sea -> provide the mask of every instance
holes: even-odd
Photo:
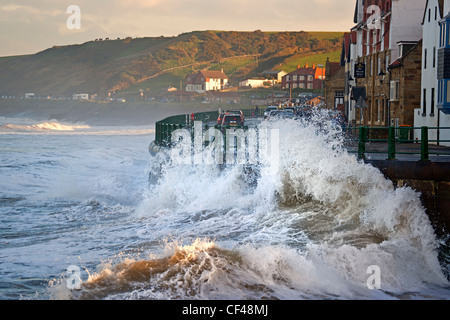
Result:
[[[397,188],[375,168],[360,161],[345,149],[345,139],[341,131],[333,127],[323,130],[326,119],[317,128],[317,122],[286,120],[276,124],[280,138],[277,168],[260,167],[257,179],[249,181],[241,165],[222,167],[214,165],[173,165],[166,158],[149,154],[149,145],[154,139],[154,124],[135,126],[101,126],[52,120],[40,121],[24,118],[0,117],[0,300],[346,300],[446,300],[450,298],[448,236],[437,235],[421,203],[419,193],[408,187]]]

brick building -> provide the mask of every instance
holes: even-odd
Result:
[[[409,58],[404,58],[409,48],[415,46],[422,37],[422,31],[421,24],[425,2],[421,0],[357,0],[354,18],[356,25],[352,28],[347,40],[345,60],[346,70],[346,106],[349,122],[353,125],[361,125],[373,127],[385,127],[390,125],[398,119],[400,125],[413,125],[414,121],[407,116],[391,118],[391,99],[390,95],[392,72],[400,72],[394,68],[389,67],[395,62],[401,62],[401,68],[405,68],[409,60],[414,54],[409,52]],[[364,101],[364,108],[360,108],[354,99],[353,92],[365,92]],[[410,87],[414,87],[417,80],[413,77],[406,77],[404,85],[408,88],[408,81],[412,81]],[[420,98],[415,103],[415,107],[420,104]],[[414,75],[419,77],[420,82],[420,73]],[[392,101],[395,107],[397,101]],[[397,115],[396,110],[392,113]]]
[[[315,64],[311,67],[307,64],[302,69],[299,65],[296,71],[294,71],[282,77],[282,89],[300,89],[321,90],[322,88],[323,79],[325,78],[325,69],[316,66]]]
[[[391,125],[398,127],[404,125],[414,126],[414,110],[420,105],[421,97],[421,83],[422,61],[422,40],[415,43],[409,42],[399,44],[400,48],[401,56],[389,66],[390,78],[390,112],[389,117],[391,120]],[[379,120],[381,116],[378,114],[371,115],[375,120]],[[376,103],[380,103],[377,99]]]
[[[344,104],[345,86],[346,81],[345,74],[345,67],[339,62],[331,62],[327,59],[325,70],[325,83],[324,87],[326,108],[332,110],[339,111],[345,115],[345,104]]]

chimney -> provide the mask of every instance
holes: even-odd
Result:
[[[308,68],[309,67],[307,62],[305,65],[305,68]]]
[[[313,69],[316,69],[316,65],[317,64],[313,63]]]
[[[223,68],[221,68],[221,72],[223,73]]]

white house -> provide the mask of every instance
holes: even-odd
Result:
[[[229,79],[228,78],[223,71],[213,71],[203,70],[196,73],[187,75],[186,78],[186,92],[193,92],[204,93],[208,91],[219,91],[225,88],[228,84]]]
[[[265,77],[273,78],[275,80],[279,83],[281,83],[282,79],[288,73],[283,70],[267,70],[262,73],[262,75]]]
[[[73,94],[72,100],[73,99],[74,100],[89,100],[89,94],[81,93],[77,94]]]
[[[438,52],[440,45],[440,29],[439,22],[449,13],[450,7],[450,0],[427,0],[422,22],[423,32],[422,72],[422,90],[421,105],[420,109],[415,109],[414,120],[414,126],[419,127],[426,126],[435,128],[440,127],[450,127],[450,115],[447,115],[437,109],[438,95],[438,80],[437,76],[438,66]],[[429,130],[429,140],[438,140],[439,133],[439,140],[450,140],[450,130]],[[414,139],[421,139],[421,134],[419,130],[415,130],[414,135]],[[442,145],[450,145],[450,143],[439,143]]]
[[[239,84],[240,87],[245,87],[258,88],[266,86],[264,85],[269,83],[272,85],[276,83],[277,81],[278,80],[259,79],[246,79],[248,80],[241,81]]]

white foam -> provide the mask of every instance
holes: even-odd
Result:
[[[345,152],[341,132],[325,119],[317,116],[315,125],[290,121],[272,124],[280,128],[281,144],[280,149],[281,159],[278,176],[262,175],[255,190],[250,190],[242,179],[242,173],[236,168],[220,173],[216,168],[209,166],[166,167],[160,182],[155,186],[137,211],[140,217],[169,220],[181,213],[188,215],[201,210],[208,211],[233,209],[239,214],[231,215],[234,222],[226,215],[215,221],[219,226],[208,225],[205,229],[220,236],[224,235],[221,224],[232,230],[236,221],[240,243],[250,243],[258,248],[262,244],[272,244],[277,248],[285,243],[293,243],[293,233],[309,245],[302,247],[296,263],[303,266],[307,275],[292,273],[290,281],[297,281],[296,277],[308,279],[308,275],[314,273],[311,286],[336,295],[351,296],[362,287],[366,291],[367,268],[374,264],[381,268],[384,290],[394,293],[422,290],[427,282],[446,287],[448,282],[443,274],[437,258],[438,242],[428,217],[420,202],[420,194],[407,187],[395,189],[391,181],[387,180],[378,169],[358,161],[356,157]],[[279,203],[287,203],[292,207],[291,211],[297,218],[283,214],[276,208]],[[308,219],[318,226],[318,220],[325,218],[320,228],[308,230]],[[310,240],[306,240],[298,230],[303,222]],[[271,265],[269,254],[265,253],[260,255],[259,263],[263,263],[266,257]],[[301,211],[306,207],[295,207],[307,201],[312,210]],[[252,254],[251,250],[241,248],[244,257]],[[325,278],[329,283],[326,290],[322,282]],[[255,225],[250,233],[249,228],[250,220]],[[267,272],[273,272],[273,266],[267,265]],[[322,131],[317,131],[317,123],[321,123]],[[197,223],[198,230],[203,230],[202,223]],[[282,253],[292,256],[289,250]],[[365,292],[369,298],[374,294]],[[272,251],[270,246],[263,250]]]

